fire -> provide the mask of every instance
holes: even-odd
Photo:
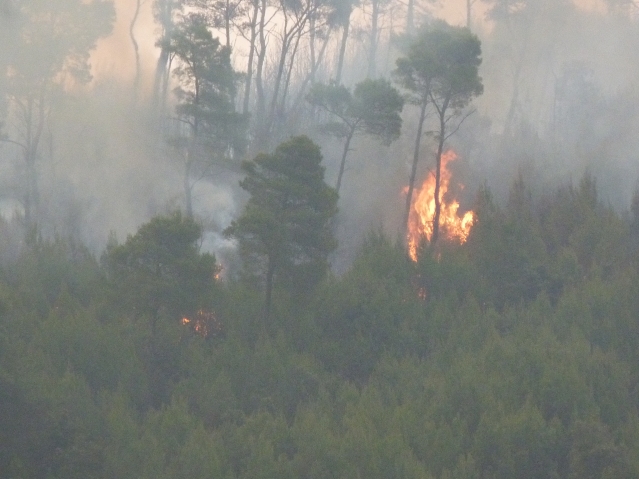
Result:
[[[189,326],[196,333],[205,338],[211,336],[216,337],[222,334],[223,330],[222,324],[214,312],[201,309],[195,313],[193,320],[192,318],[186,316],[182,317],[181,321],[182,325]]]
[[[433,222],[435,211],[435,176],[431,173],[424,182],[420,189],[416,189],[409,218],[408,247],[409,254],[412,260],[417,261],[417,248],[422,238],[430,239],[433,232]],[[441,164],[440,196],[441,200],[440,223],[440,234],[451,240],[456,240],[462,244],[466,241],[474,222],[474,213],[470,210],[462,216],[458,216],[459,203],[456,199],[446,204],[444,198],[448,190],[451,179],[451,173],[447,167],[448,163],[458,158],[454,151],[450,150],[442,154]]]

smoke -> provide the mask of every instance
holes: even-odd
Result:
[[[453,165],[455,181],[466,185],[459,193],[462,209],[470,208],[480,184],[488,184],[498,201],[506,198],[513,179],[521,173],[534,191],[542,193],[561,183],[576,181],[587,171],[596,176],[602,198],[620,210],[627,209],[637,181],[639,140],[634,133],[639,126],[637,79],[639,75],[639,25],[631,15],[607,12],[601,1],[579,1],[576,7],[547,0],[548,9],[512,24],[485,19],[486,7],[480,0],[473,4],[473,28],[482,41],[484,94],[473,103],[476,110],[447,144],[458,152],[459,160]],[[150,99],[158,53],[155,43],[158,32],[151,13],[152,0],[144,1],[134,31],[140,50],[140,91],[134,96],[135,56],[129,30],[136,3],[129,0],[116,0],[117,19],[112,35],[100,41],[90,55],[93,79],[88,86],[59,95],[54,100],[39,152],[42,230],[46,234],[72,235],[99,254],[112,231],[121,241],[154,215],[183,207],[182,158],[163,138]],[[333,262],[337,271],[345,269],[367,231],[383,228],[392,238],[399,237],[404,201],[402,191],[408,180],[416,129],[416,109],[406,104],[401,138],[388,147],[362,135],[353,141],[342,186],[337,225],[339,247]],[[238,186],[239,174],[220,168],[194,186],[194,210],[207,231],[202,246],[230,262],[234,245],[223,238],[221,232],[240,212],[246,199]],[[19,150],[7,144],[0,146],[0,213],[8,220],[20,206],[19,198],[12,189],[19,172]],[[322,146],[328,183],[335,185],[342,145],[305,128],[307,123],[300,121],[281,138],[293,133],[309,133]],[[365,69],[366,39],[354,36],[348,47],[349,56],[343,78],[351,84],[361,79]],[[445,1],[432,13],[458,25],[466,23],[466,0]],[[434,142],[431,135],[423,141],[417,180],[420,184],[434,167]],[[400,52],[382,41],[379,71],[388,74]],[[317,76],[327,82],[332,76],[333,52]],[[4,67],[9,57],[10,42],[0,48],[0,65]],[[238,68],[242,71],[242,46],[238,40]],[[9,30],[0,28],[1,40]],[[388,28],[381,35],[390,38]]]

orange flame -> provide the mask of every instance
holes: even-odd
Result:
[[[412,260],[417,262],[417,249],[422,237],[430,241],[433,231],[433,223],[435,211],[435,178],[434,174],[429,174],[422,187],[415,192],[412,207],[410,212],[408,228],[408,251]],[[459,203],[456,199],[446,204],[444,197],[448,190],[451,178],[451,173],[447,167],[448,163],[458,158],[454,151],[450,150],[442,154],[441,163],[440,196],[441,201],[440,222],[440,233],[448,239],[458,241],[462,244],[466,241],[474,222],[474,213],[470,211],[466,212],[462,217],[458,216]]]
[[[217,337],[223,333],[223,326],[221,322],[214,312],[201,309],[195,313],[193,320],[185,315],[181,320],[182,325],[189,326],[197,334],[205,338],[210,336]]]

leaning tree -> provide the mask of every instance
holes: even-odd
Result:
[[[318,83],[314,84],[306,99],[312,104],[322,109],[330,114],[330,118],[320,125],[321,131],[344,141],[343,149],[337,182],[335,188],[339,194],[347,157],[352,139],[356,134],[361,133],[377,137],[386,145],[397,139],[400,135],[402,122],[400,114],[404,103],[403,99],[397,90],[387,81],[382,79],[374,80],[367,79],[356,85],[353,94],[344,86],[333,84],[326,85]]]

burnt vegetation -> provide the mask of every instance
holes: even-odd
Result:
[[[347,478],[386,479],[639,479],[639,192],[637,174],[636,52],[620,52],[617,45],[636,40],[639,9],[634,1],[605,0],[596,11],[570,0],[460,0],[464,27],[443,22],[438,2],[381,0],[140,0],[114,3],[108,0],[0,0],[0,479]],[[117,35],[118,56],[130,45],[131,75],[104,70],[114,56],[107,43]]]

